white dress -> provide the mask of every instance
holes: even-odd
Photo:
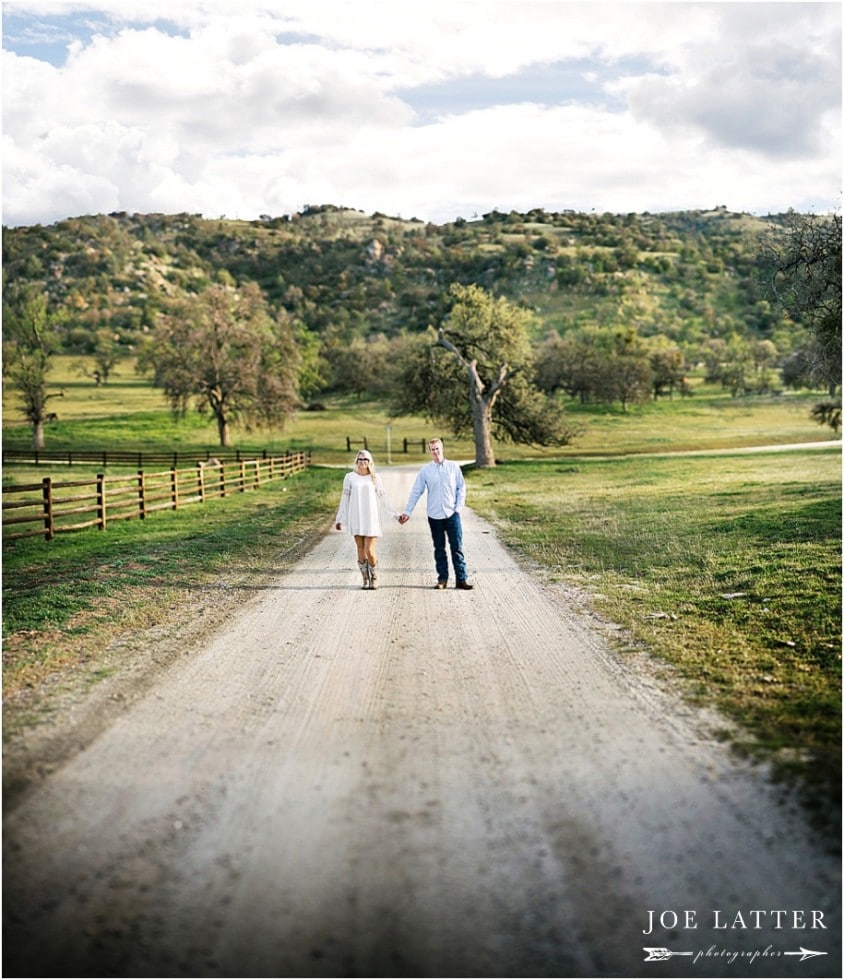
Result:
[[[335,522],[345,526],[350,534],[371,537],[380,537],[383,533],[379,502],[392,518],[397,518],[400,514],[390,504],[378,474],[373,478],[368,474],[362,476],[353,471],[344,477],[341,499]]]

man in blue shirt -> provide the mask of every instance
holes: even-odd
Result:
[[[412,487],[404,513],[399,518],[400,523],[406,523],[422,494],[427,491],[427,513],[434,546],[434,555],[437,574],[436,589],[445,589],[448,583],[449,569],[446,547],[447,538],[455,573],[457,589],[470,590],[474,587],[467,581],[468,576],[462,546],[462,525],[459,511],[465,502],[467,487],[459,464],[445,460],[442,439],[430,439],[428,446],[432,461],[421,469]]]

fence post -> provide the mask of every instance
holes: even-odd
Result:
[[[246,465],[244,460],[240,460],[240,491],[244,492],[246,488]]]
[[[220,497],[223,498],[226,496],[225,473],[225,464],[221,459],[219,467],[219,481]]]
[[[99,530],[106,530],[106,507],[105,484],[105,479],[104,474],[97,474],[96,481],[97,508],[98,526]]]
[[[54,531],[52,501],[52,482],[50,477],[45,477],[42,481],[42,495],[44,511],[45,537],[46,540],[53,540],[54,536]]]
[[[202,461],[196,463],[197,471],[197,479],[198,491],[201,503],[205,503],[205,492],[204,469],[204,465]]]
[[[146,517],[145,500],[145,480],[143,470],[138,470],[138,493],[139,517],[142,521]]]
[[[171,476],[171,494],[172,510],[178,510],[178,477],[176,468],[172,467],[170,472]]]

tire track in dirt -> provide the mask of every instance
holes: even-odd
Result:
[[[5,975],[173,976],[665,976],[665,964],[644,963],[643,947],[755,949],[812,947],[828,955],[803,962],[780,955],[763,966],[739,960],[673,958],[671,976],[835,976],[840,959],[839,865],[816,847],[799,814],[781,804],[763,776],[734,761],[696,714],[647,675],[624,664],[564,589],[540,584],[517,566],[486,523],[465,512],[466,550],[475,592],[435,591],[430,539],[422,507],[406,527],[391,524],[380,545],[382,588],[363,593],[348,536],[331,532],[295,568],[260,586],[226,627],[174,667],[93,742],[5,815]],[[704,925],[714,910],[822,909],[828,930],[811,933],[766,929],[717,932]],[[699,929],[644,937],[648,909],[697,909]],[[414,471],[399,466],[381,473],[393,504],[402,505]]]

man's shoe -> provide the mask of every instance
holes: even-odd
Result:
[[[447,581],[439,580],[435,587],[438,590],[443,590],[447,588]]]
[[[475,587],[467,581],[457,581],[455,588],[462,590],[471,590]]]

